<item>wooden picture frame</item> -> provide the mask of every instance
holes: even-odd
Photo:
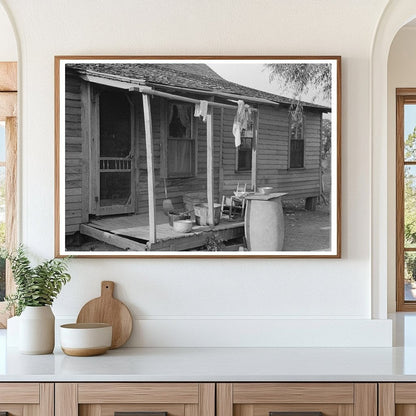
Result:
[[[55,56],[55,63],[55,251],[56,256],[103,257],[274,258],[339,258],[341,254],[341,58],[337,56],[237,56],[225,57],[203,56]],[[293,73],[305,77],[307,88],[299,88]]]

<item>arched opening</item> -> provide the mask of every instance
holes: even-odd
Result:
[[[397,85],[396,75],[401,76],[397,70],[397,62],[395,38],[399,39],[402,33],[411,30],[416,34],[415,30],[406,25],[416,17],[416,5],[413,0],[400,0],[388,4],[380,20],[374,40],[372,53],[371,70],[371,107],[372,121],[371,125],[372,149],[372,249],[372,317],[378,319],[386,319],[387,313],[396,311],[395,269],[396,265],[396,199],[395,194],[396,188],[395,115],[396,117],[395,89],[402,85]],[[416,77],[412,83],[416,86]],[[403,78],[403,83],[409,81]],[[397,73],[392,79],[393,72]]]

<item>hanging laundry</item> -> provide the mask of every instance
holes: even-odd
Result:
[[[202,117],[204,123],[206,121],[208,110],[208,101],[204,100],[201,100],[199,103],[195,104],[195,108],[194,115],[196,117]]]
[[[241,134],[242,130],[246,130],[250,124],[252,119],[252,111],[249,105],[246,105],[243,100],[238,100],[237,112],[234,119],[232,132],[235,138],[235,146],[237,147],[241,145]]]

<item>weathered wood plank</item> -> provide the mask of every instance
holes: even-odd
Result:
[[[145,251],[145,245],[136,242],[130,239],[119,236],[93,227],[85,224],[80,224],[80,233],[89,236],[106,243],[120,248],[124,250],[139,251]]]

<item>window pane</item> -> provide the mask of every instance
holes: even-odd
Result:
[[[191,177],[194,173],[194,162],[195,158],[194,151],[194,140],[192,136],[192,107],[187,104],[182,104],[172,103],[169,105],[168,124],[167,161],[167,171],[169,177]]]
[[[416,252],[405,252],[404,258],[405,264],[404,271],[405,269],[404,278],[405,282],[404,283],[404,297],[406,301],[411,301],[416,300]]]
[[[408,248],[416,247],[416,166],[410,165],[404,167],[404,223],[405,227],[404,232],[404,246]]]
[[[168,142],[168,172],[169,176],[174,177],[186,177],[192,176],[193,172],[194,148],[194,144],[192,140],[182,139],[170,139]]]
[[[181,104],[173,104],[170,106],[169,117],[169,137],[178,138],[191,138],[191,118],[192,120],[191,112],[191,108],[189,105]]]
[[[416,161],[416,104],[405,104],[404,109],[404,142],[405,140],[404,153],[405,151],[404,157],[405,161]]]
[[[239,148],[238,149],[238,171],[249,170],[251,170],[252,156],[252,138],[242,137],[241,140],[241,144]]]
[[[291,140],[290,145],[290,167],[293,168],[302,168],[304,165],[304,141],[302,140]]]

